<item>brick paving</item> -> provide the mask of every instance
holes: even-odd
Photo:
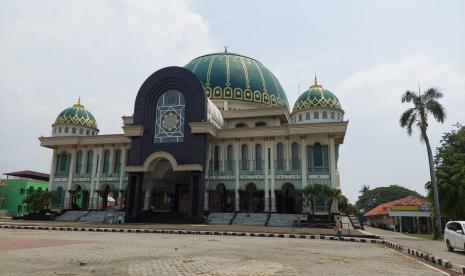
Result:
[[[0,275],[24,275],[28,274],[39,275],[440,275],[442,274],[379,244],[342,242],[326,240],[288,239],[257,237],[208,236],[132,233],[75,232],[0,229],[0,240],[21,239],[34,245],[34,240],[57,240],[57,243],[47,247],[34,247],[22,249],[11,249],[0,252]],[[72,243],[77,240],[84,243]],[[69,240],[69,244],[62,243]]]

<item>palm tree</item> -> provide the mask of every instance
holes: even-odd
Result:
[[[334,199],[338,200],[341,195],[341,191],[339,189],[335,189],[325,185],[317,184],[313,184],[315,185],[310,185],[306,186],[303,192],[303,196],[304,202],[308,205],[306,206],[310,206],[313,214],[314,212],[313,208],[314,206],[314,202],[315,198],[323,198],[327,200],[326,205],[328,208],[328,214],[330,217],[331,209],[331,205]]]
[[[435,225],[435,239],[438,239],[442,234],[442,229],[440,212],[438,191],[437,187],[435,170],[433,160],[433,156],[429,139],[427,135],[428,121],[428,115],[432,115],[438,122],[443,123],[446,117],[445,110],[438,100],[444,96],[437,88],[430,88],[422,94],[419,88],[418,93],[409,90],[404,93],[401,98],[402,103],[413,103],[413,107],[406,110],[400,117],[400,123],[401,127],[406,128],[408,136],[412,135],[413,127],[416,126],[420,130],[420,134],[421,141],[425,142],[428,156],[431,182],[433,190],[435,217],[436,222]]]

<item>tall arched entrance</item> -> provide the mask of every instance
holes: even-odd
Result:
[[[261,190],[257,190],[257,189],[254,183],[248,183],[245,188],[245,190],[240,192],[240,208],[241,212],[246,212],[250,213],[259,212],[263,212],[264,210],[264,192]]]
[[[294,213],[298,212],[297,207],[297,203],[296,201],[297,197],[295,189],[293,184],[289,183],[285,183],[282,187],[281,191],[280,192],[277,196],[278,208],[278,212],[283,213]]]
[[[157,154],[155,158],[149,159],[144,166],[145,171],[141,173],[131,173],[127,207],[134,217],[138,220],[153,221],[153,222],[179,218],[200,216],[197,206],[202,202],[200,198],[201,192],[201,187],[200,183],[202,175],[200,171],[194,171],[198,167],[184,167],[177,164],[175,159],[168,154]]]
[[[209,210],[212,212],[234,212],[234,190],[227,190],[224,184],[222,183],[221,183],[216,186],[215,190],[210,190],[209,193]]]

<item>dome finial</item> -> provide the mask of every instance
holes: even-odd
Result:
[[[77,103],[73,105],[73,107],[82,108],[83,108],[83,106],[80,101],[80,97],[79,95]]]
[[[323,87],[319,84],[318,85],[317,78],[316,74],[315,72],[314,78],[314,82],[310,87],[310,88],[321,87],[319,88]]]

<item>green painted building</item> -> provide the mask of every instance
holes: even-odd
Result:
[[[0,180],[0,210],[8,210],[13,217],[25,215],[30,212],[30,207],[24,204],[23,205],[23,200],[26,196],[35,192],[47,190],[48,186],[48,181],[45,180],[49,175],[27,171],[24,172],[6,173],[7,177]]]

